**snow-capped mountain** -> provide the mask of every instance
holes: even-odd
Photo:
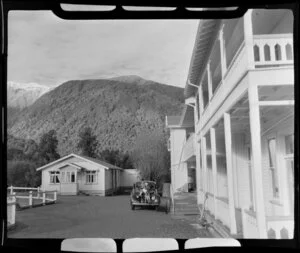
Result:
[[[22,109],[29,106],[35,102],[38,98],[50,90],[51,89],[47,86],[42,85],[35,83],[21,83],[10,81],[9,80],[7,87],[7,101],[8,107],[10,107]]]

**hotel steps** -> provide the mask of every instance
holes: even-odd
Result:
[[[197,202],[196,194],[189,193],[185,193],[181,192],[182,193],[176,193],[174,196],[175,208],[175,212],[173,213],[173,217],[176,218],[188,217],[189,216],[194,217],[197,222],[200,217],[200,211],[198,207]],[[221,220],[216,220],[212,214],[208,211],[206,211],[206,220],[213,225],[208,228],[211,230],[213,230],[216,235],[223,238],[243,238],[242,232],[240,231],[239,230],[237,234],[231,234],[229,228],[223,224]],[[199,207],[200,207],[201,210],[201,204]],[[199,223],[200,225],[200,220]]]
[[[199,210],[198,208],[196,194],[194,193],[190,193],[183,192],[179,193],[176,193],[174,196],[174,200],[175,210],[174,215],[199,215]]]

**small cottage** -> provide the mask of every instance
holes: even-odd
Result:
[[[42,183],[41,188],[45,190],[57,190],[60,195],[76,195],[80,193],[105,196],[114,194],[121,188],[121,173],[123,169],[111,164],[92,158],[75,154],[70,154],[36,169],[42,172]]]

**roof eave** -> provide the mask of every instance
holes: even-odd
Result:
[[[222,20],[200,20],[199,24],[196,37],[192,55],[188,73],[187,82],[184,91],[184,96],[187,98],[191,96],[195,93],[196,87],[189,85],[188,82],[189,82],[195,85],[199,85],[199,80],[203,73],[205,64],[211,51],[213,45],[212,40],[214,40],[216,33],[219,29]]]

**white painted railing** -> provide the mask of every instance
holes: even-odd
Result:
[[[187,140],[183,148],[182,161],[186,161],[191,157],[194,155],[195,155],[195,148],[194,143],[195,139],[195,135],[196,134],[192,133]]]
[[[293,38],[292,34],[268,34],[266,35],[254,35],[254,46],[253,50],[255,63],[256,67],[260,67],[263,65],[293,64]]]
[[[227,226],[229,229],[230,225],[230,221],[229,210],[228,203],[227,201],[217,197],[217,218],[221,220],[223,224]]]
[[[8,189],[10,193],[11,194],[12,194],[16,191],[33,191],[37,190],[35,191],[40,191],[40,187],[35,188],[31,187],[19,187],[11,186],[9,187],[8,188]]]
[[[15,224],[16,207],[16,198],[15,193],[11,195],[8,195],[7,198],[7,223],[8,227],[9,227]]]
[[[275,217],[267,217],[267,230],[268,238],[277,239],[293,239],[294,233],[294,217],[292,216],[277,216]]]
[[[44,205],[51,202],[56,202],[57,200],[57,191],[44,191],[40,189],[40,187],[36,188],[24,187],[18,187],[10,186],[8,188],[10,196],[15,196],[16,202],[17,203],[23,202],[20,206],[25,207],[31,207],[37,205]],[[27,192],[25,194],[22,192]]]
[[[259,238],[258,227],[256,216],[255,212],[249,210],[243,209],[242,208],[242,213],[243,231],[243,238]]]

